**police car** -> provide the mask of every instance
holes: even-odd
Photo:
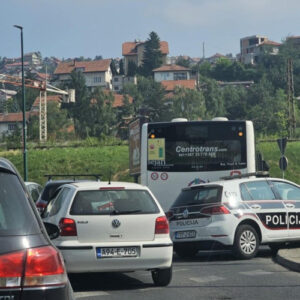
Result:
[[[174,245],[174,249],[180,257],[192,257],[201,249],[218,245],[231,247],[238,258],[245,259],[253,258],[256,254],[260,244],[269,244],[271,249],[279,246],[283,243],[300,240],[300,186],[292,182],[276,178],[249,176],[255,174],[246,174],[233,179],[200,184],[183,189],[167,214],[170,224],[170,232]]]

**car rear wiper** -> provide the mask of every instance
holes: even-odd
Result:
[[[142,211],[140,210],[130,210],[124,211],[114,210],[109,214],[114,215],[128,214],[132,214],[137,213]]]

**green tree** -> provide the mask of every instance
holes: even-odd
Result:
[[[191,121],[194,120],[200,120],[204,118],[206,113],[205,102],[204,97],[202,93],[198,91],[189,89],[181,88],[177,87],[174,92],[174,96],[170,99],[172,102],[172,110],[169,116],[171,119],[174,118],[181,117],[186,118]]]
[[[189,60],[184,58],[185,57],[179,56],[176,62],[176,64],[187,68],[190,68],[190,62]]]
[[[130,76],[135,76],[137,74],[138,68],[135,62],[133,61],[129,61],[128,64],[128,70],[127,75]]]
[[[114,76],[118,74],[115,63],[115,60],[113,59],[111,59],[111,62],[110,66],[113,77]]]
[[[123,59],[121,59],[119,65],[119,75],[124,75],[124,64]]]
[[[143,62],[141,70],[141,75],[148,77],[148,76],[152,76],[152,70],[161,66],[163,62],[162,55],[160,48],[160,41],[159,37],[156,33],[152,31],[149,35],[149,37],[145,43],[145,48],[144,53]]]

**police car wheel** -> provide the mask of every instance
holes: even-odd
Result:
[[[242,225],[240,226],[239,226],[236,232],[235,239],[233,247],[234,253],[237,258],[244,259],[250,259],[254,257],[257,253],[259,245],[259,240],[258,235],[256,231],[252,226],[248,225]]]
[[[184,245],[174,245],[174,250],[179,257],[182,258],[192,258],[197,254],[198,250],[195,246],[186,244],[182,244]]]

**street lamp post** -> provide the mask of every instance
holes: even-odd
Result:
[[[24,181],[27,181],[27,155],[26,138],[27,134],[26,115],[25,95],[24,70],[24,63],[23,44],[23,27],[18,25],[15,25],[13,26],[19,29],[20,29],[21,37],[21,52],[22,72],[22,98],[23,118],[23,159],[24,177]]]

